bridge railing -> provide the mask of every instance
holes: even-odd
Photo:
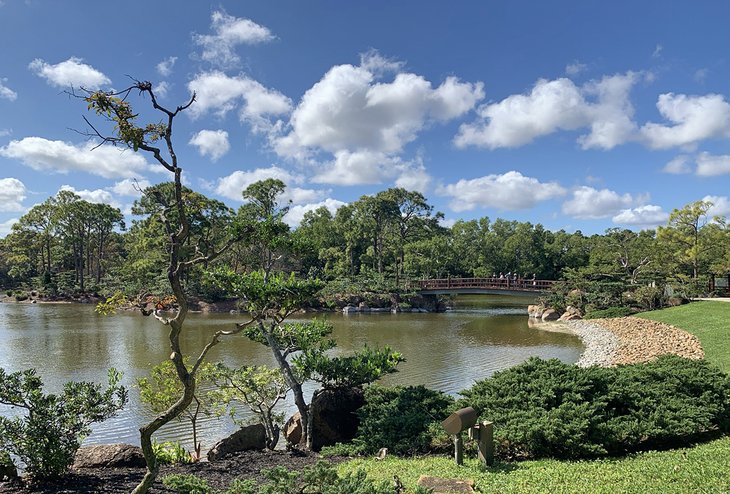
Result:
[[[525,278],[519,278],[515,279],[494,277],[482,278],[451,278],[421,280],[419,284],[420,290],[435,290],[466,289],[470,288],[477,289],[491,289],[514,290],[537,291],[544,291],[550,289],[556,281],[550,280],[544,280]]]

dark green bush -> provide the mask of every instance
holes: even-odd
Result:
[[[593,456],[605,452],[601,449],[597,430],[601,417],[602,402],[594,399],[595,392],[591,372],[572,365],[565,364],[556,359],[546,360],[532,358],[523,364],[494,374],[492,378],[477,382],[469,390],[463,391],[460,406],[471,406],[479,410],[483,419],[494,421],[498,455],[507,458],[538,457],[544,456],[571,457]]]
[[[361,470],[354,473],[340,476],[332,465],[325,461],[321,461],[314,465],[305,467],[301,472],[290,471],[283,467],[276,467],[262,472],[269,482],[258,486],[254,480],[235,480],[223,494],[293,494],[310,493],[333,494],[393,494],[394,490],[389,481],[376,482],[366,476],[365,472]],[[172,474],[163,478],[163,484],[178,494],[211,494],[215,492],[204,479],[191,475]],[[424,489],[417,489],[414,494],[425,494]]]
[[[634,312],[628,307],[612,307],[612,308],[597,310],[592,311],[585,314],[584,319],[614,318],[621,317],[625,317],[633,314]]]
[[[324,494],[336,494],[340,493],[357,494],[393,494],[393,488],[389,482],[385,481],[377,483],[367,477],[365,472],[360,470],[352,474],[347,474],[343,476],[339,476],[335,468],[327,462],[321,461],[315,465],[306,467],[300,472],[291,472],[280,466],[264,472],[269,482],[261,487],[256,491],[249,492],[259,494],[294,494],[310,492],[316,492]]]
[[[454,400],[441,392],[430,390],[422,386],[396,387],[371,386],[365,389],[365,404],[358,412],[360,424],[350,453],[363,454],[372,454],[385,446],[393,454],[413,454],[430,451],[431,438],[429,427],[432,423],[441,421],[448,415],[448,411]]]
[[[524,364],[495,374],[492,378],[481,381],[462,393],[464,397],[457,405],[477,407],[483,419],[494,421],[498,455],[504,458],[550,457],[567,458],[591,457],[657,447],[668,447],[685,444],[707,432],[719,429],[727,430],[730,425],[730,381],[725,374],[703,361],[693,361],[674,356],[663,356],[655,362],[614,368],[580,368],[553,360],[530,359]]]
[[[162,484],[179,494],[213,494],[214,490],[210,486],[206,480],[191,474],[172,474],[162,477]]]

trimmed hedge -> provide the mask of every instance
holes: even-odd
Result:
[[[636,312],[632,310],[628,307],[613,307],[608,309],[596,310],[586,313],[584,319],[614,318],[620,317],[624,317],[632,315]]]
[[[644,449],[684,445],[708,432],[730,429],[730,378],[708,363],[667,355],[647,364],[627,365],[614,368],[580,368],[555,360],[529,359],[526,363],[494,374],[491,378],[481,381],[462,393],[464,397],[456,405],[474,407],[479,410],[482,418],[494,421],[498,456],[509,459],[545,457],[580,458],[622,453]]]
[[[442,392],[431,390],[423,386],[393,387],[385,387],[374,385],[365,389],[365,404],[357,412],[360,422],[356,435],[351,444],[339,444],[323,449],[324,455],[346,455],[373,454],[383,447],[387,448],[391,454],[402,455],[412,455],[431,451],[432,437],[437,424],[448,416],[455,400]]]

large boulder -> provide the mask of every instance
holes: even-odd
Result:
[[[229,454],[250,450],[262,450],[266,448],[266,438],[265,429],[262,424],[254,424],[242,428],[230,436],[216,443],[207,454],[208,460],[212,462],[220,459]]]
[[[543,313],[545,309],[546,308],[541,305],[528,305],[528,316],[531,318],[537,318],[537,319],[541,318]]]
[[[324,446],[332,445],[338,442],[347,442],[353,440],[360,422],[355,411],[364,405],[364,392],[358,388],[337,388],[317,391],[311,402],[313,422],[313,440],[312,449],[317,452]],[[300,414],[296,413],[287,422],[284,428],[284,434],[289,445],[296,446],[300,445],[302,438],[302,428]]]
[[[146,465],[142,451],[139,447],[126,444],[110,444],[106,445],[97,445],[82,447],[77,451],[72,468],[76,469],[87,468],[108,468],[131,467],[145,467]]]
[[[301,414],[297,412],[288,419],[283,428],[283,434],[289,446],[299,446],[302,441],[302,429]]]
[[[567,306],[565,312],[561,315],[560,320],[562,321],[577,320],[582,319],[582,313],[579,309],[572,306]]]
[[[547,309],[543,312],[541,317],[542,321],[554,321],[559,319],[560,315],[558,312],[553,309],[549,308],[550,309]]]

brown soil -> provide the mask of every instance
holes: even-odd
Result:
[[[160,479],[168,474],[193,474],[208,481],[209,485],[217,490],[226,490],[234,479],[252,479],[262,483],[266,480],[261,471],[278,466],[283,466],[290,470],[300,470],[306,466],[316,463],[321,458],[317,455],[298,452],[274,451],[250,451],[236,455],[231,455],[219,461],[175,466],[162,467],[157,480],[149,493],[169,493],[174,492],[163,485]],[[20,482],[0,482],[0,494],[25,493],[49,494],[54,493],[105,493],[116,494],[129,493],[143,477],[145,470],[140,468],[99,468],[73,471],[56,481],[28,487]]]

